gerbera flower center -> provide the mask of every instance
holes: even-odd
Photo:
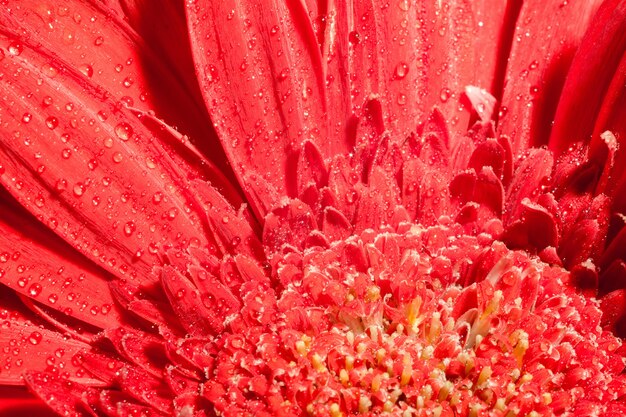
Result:
[[[427,227],[405,224],[396,231],[376,232],[370,230],[334,243],[328,248],[313,247],[301,252],[290,252],[273,259],[279,289],[274,297],[258,297],[258,323],[267,323],[248,330],[234,353],[232,348],[216,354],[216,369],[207,374],[211,400],[221,412],[236,410],[271,409],[285,413],[339,416],[388,413],[395,416],[444,415],[478,416],[487,413],[505,416],[558,414],[592,394],[596,413],[601,411],[603,401],[614,400],[616,394],[602,391],[599,387],[623,379],[609,374],[624,365],[615,352],[622,343],[599,326],[600,312],[596,304],[569,290],[569,273],[520,251],[512,251],[485,234],[477,237],[463,234],[461,226],[452,224]],[[270,312],[274,319],[269,324],[261,316]],[[583,383],[590,388],[586,393],[580,388]]]

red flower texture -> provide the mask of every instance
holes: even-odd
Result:
[[[509,1],[405,0],[384,1],[82,0],[55,2],[0,0],[0,383],[3,387],[0,415],[127,416],[211,417],[216,416],[626,416],[626,303],[626,150],[619,144],[626,132],[626,0]]]

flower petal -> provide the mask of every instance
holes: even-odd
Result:
[[[534,1],[523,1],[512,41],[511,51],[504,81],[505,89],[502,97],[499,117],[498,132],[510,136],[514,155],[533,145],[547,144],[551,126],[563,85],[574,56],[587,27],[602,0],[554,2]],[[565,94],[579,94],[582,85],[573,85],[562,90]]]
[[[555,124],[550,139],[550,148],[557,150],[563,150],[571,143],[579,140],[588,141],[594,131],[594,126],[604,98],[609,88],[626,48],[626,2],[618,0],[607,0],[602,4],[573,61],[571,69],[565,84],[554,122]],[[598,142],[599,137],[593,139]]]
[[[150,17],[145,10],[158,10],[161,16],[167,16],[171,30],[164,30],[162,24],[159,33],[168,33],[168,41],[180,43],[180,38],[171,37],[173,31],[185,34],[184,12],[173,3],[164,1],[160,7],[142,5],[132,1],[121,6],[109,2],[118,12],[99,2],[72,0],[65,1],[62,5],[44,4],[35,0],[19,1],[19,7],[8,6],[7,10],[0,14],[0,25],[15,33],[27,33],[29,44],[40,45],[69,66],[78,69],[82,75],[107,91],[114,100],[143,111],[153,111],[173,126],[177,126],[211,157],[212,162],[206,161],[216,180],[223,180],[221,173],[212,166],[215,161],[224,172],[230,170],[224,160],[223,153],[210,124],[202,121],[207,120],[194,78],[181,76],[193,74],[190,52],[178,44],[176,60],[168,62],[162,55],[163,42],[157,43],[146,28]],[[101,109],[103,115],[114,113],[115,109]],[[177,70],[184,73],[184,62],[188,68],[188,74],[176,74]],[[140,33],[135,32],[125,20],[129,20]]]
[[[30,372],[26,375],[25,379],[30,389],[44,401],[47,403],[50,408],[60,415],[71,417],[82,417],[86,415],[96,416],[96,413],[92,410],[91,405],[95,403],[94,399],[97,398],[96,391],[80,384],[76,383],[46,372]]]
[[[3,364],[2,372],[0,372],[0,385],[20,385],[24,384],[23,375],[25,371],[43,371],[88,385],[103,385],[101,381],[87,376],[83,368],[72,359],[78,353],[90,349],[90,346],[82,342],[64,337],[59,333],[35,325],[13,320],[3,320],[3,327],[0,333],[0,345],[4,347],[0,352],[0,360]]]
[[[362,117],[362,105],[373,96],[379,97],[382,103],[385,126],[398,141],[403,140],[413,132],[418,121],[424,119],[434,105],[440,106],[456,132],[464,132],[467,127],[469,115],[459,108],[459,101],[466,85],[474,85],[487,89],[491,87],[496,68],[499,35],[504,21],[505,2],[451,0],[431,1],[402,0],[391,3],[368,1],[328,1],[323,52],[329,104],[331,134],[342,134],[345,129],[343,122],[353,114]]]
[[[296,196],[295,184],[290,185],[289,167],[294,164],[301,144],[307,139],[312,140],[326,157],[331,151],[346,149],[340,144],[327,139],[324,118],[324,94],[319,49],[303,5],[298,2],[275,1],[262,7],[253,2],[197,0],[187,2],[186,8],[196,69],[204,98],[221,141],[240,181],[251,195],[258,184],[243,181],[245,169],[263,177],[282,195]],[[266,213],[258,206],[253,208],[261,217]]]
[[[180,144],[171,142],[172,136],[159,128],[150,129],[141,123],[125,108],[109,98],[109,93],[92,84],[40,46],[35,52],[26,41],[2,35],[0,45],[8,55],[0,64],[7,75],[0,84],[1,94],[0,116],[3,120],[0,145],[0,182],[25,208],[79,251],[116,276],[126,276],[139,282],[157,282],[158,278],[151,274],[153,265],[161,262],[157,254],[163,244],[187,246],[194,241],[198,246],[206,242],[199,220],[189,209],[182,191],[187,178],[201,176],[202,172],[192,166],[193,158],[180,157]]]
[[[30,222],[16,214],[16,209],[0,202],[0,208],[3,214],[0,220],[0,277],[3,284],[19,293],[51,308],[95,326],[103,328],[120,324],[121,316],[110,292],[105,274],[75,252],[57,236],[33,225],[34,219]]]

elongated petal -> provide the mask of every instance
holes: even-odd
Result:
[[[212,166],[215,162],[223,172],[229,169],[223,158],[223,152],[215,138],[215,133],[208,121],[193,78],[188,76],[193,70],[188,50],[178,47],[179,54],[174,61],[163,60],[160,40],[148,35],[155,33],[148,30],[149,18],[145,12],[146,8],[131,1],[127,4],[117,5],[116,10],[96,1],[68,0],[61,5],[45,4],[38,1],[9,1],[6,10],[0,13],[0,25],[16,33],[28,33],[27,39],[30,44],[42,46],[69,66],[79,69],[83,76],[105,89],[115,101],[145,111],[155,111],[157,116],[165,118],[168,123],[178,127],[195,141],[212,160],[206,162],[215,180],[224,181],[221,173]],[[168,17],[174,32],[185,33],[183,12],[177,9],[174,2],[164,2],[164,6],[159,8],[152,6],[150,10],[159,10],[160,15],[164,17],[164,9],[169,12]],[[101,109],[101,114],[108,117],[115,109]],[[180,42],[179,38],[172,38],[170,29],[168,39]],[[140,7],[144,12],[138,16]],[[161,24],[160,33],[165,33]],[[129,20],[133,27],[123,20]]]
[[[186,179],[202,175],[173,150],[180,150],[180,144],[171,142],[172,136],[159,128],[149,129],[126,109],[109,99],[109,93],[94,85],[40,47],[35,51],[26,43],[13,36],[1,36],[0,43],[8,56],[0,63],[6,75],[0,84],[1,94],[0,116],[2,120],[0,147],[0,163],[3,167],[0,182],[22,205],[79,251],[116,276],[128,276],[141,282],[157,282],[158,278],[151,275],[152,267],[160,259],[155,255],[162,245],[187,245],[192,241],[200,244],[206,242],[198,222],[187,207],[182,191]]]
[[[501,105],[498,131],[509,136],[512,143],[513,153],[517,154],[531,145],[541,145],[547,143],[558,100],[573,58],[590,21],[601,2],[600,0],[582,1],[550,2],[537,1],[523,1],[512,41],[511,53],[504,81],[505,87]],[[574,94],[580,94],[581,85],[574,85],[564,90]]]
[[[89,385],[102,385],[101,381],[90,377],[81,366],[73,361],[73,356],[82,351],[89,350],[89,345],[76,340],[65,338],[61,334],[33,325],[14,320],[4,320],[2,331],[0,335],[0,345],[4,347],[0,353],[0,359],[4,365],[0,374],[0,384],[7,385],[22,385],[24,371],[46,371],[61,377],[66,378]]]
[[[586,35],[573,61],[571,70],[568,76],[554,121],[555,125],[550,138],[550,148],[560,150],[567,148],[569,142],[582,140],[587,142],[593,132],[595,121],[608,88],[626,48],[626,2],[622,0],[608,0],[603,3],[590,29]]]
[[[0,203],[0,249],[0,282],[15,291],[38,302],[72,317],[101,328],[119,324],[121,319],[120,313],[109,290],[107,273],[100,270],[69,247],[57,236],[39,227],[35,219],[30,219],[14,207],[5,203]]]
[[[308,139],[313,141],[326,157],[332,151],[346,149],[340,144],[326,139],[323,113],[324,109],[324,93],[319,49],[302,4],[296,1],[286,2],[274,1],[259,8],[256,2],[198,0],[187,3],[187,14],[196,69],[206,104],[221,140],[237,176],[250,194],[254,194],[255,182],[244,182],[244,170],[252,170],[267,180],[282,195],[295,195],[295,183],[291,183],[293,176],[289,175],[290,164],[296,164],[300,144]],[[257,206],[256,211],[264,215],[261,208]]]

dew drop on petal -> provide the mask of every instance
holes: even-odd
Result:
[[[47,127],[50,129],[55,129],[58,125],[58,120],[56,117],[52,116],[51,116],[47,118],[45,122]]]
[[[73,191],[74,195],[79,197],[83,195],[84,193],[85,188],[83,184],[81,183],[76,183],[73,188]]]
[[[397,79],[401,79],[405,78],[408,73],[409,69],[409,67],[405,62],[401,62],[396,66],[395,71],[395,75]]]
[[[79,70],[87,77],[91,78],[93,75],[93,68],[91,65],[87,64],[84,64],[79,66]]]
[[[119,152],[115,152],[112,157],[112,160],[116,163],[120,163],[123,159],[123,155]]]
[[[21,54],[23,50],[23,46],[21,43],[17,42],[12,42],[8,47],[8,53],[14,56],[17,56]]]
[[[127,236],[131,236],[136,229],[134,222],[130,221],[131,222],[127,222],[124,226],[124,234]]]
[[[28,338],[28,341],[33,345],[37,345],[42,341],[43,337],[41,333],[37,331],[33,331]]]
[[[448,101],[450,99],[451,95],[451,91],[447,88],[443,88],[440,92],[440,99],[442,103],[444,103]]]
[[[127,141],[132,136],[133,132],[133,131],[132,127],[128,124],[124,122],[117,124],[114,130],[116,135],[120,140]]]
[[[33,297],[37,297],[41,292],[42,291],[42,287],[41,284],[37,283],[34,284],[29,287],[29,295]]]

